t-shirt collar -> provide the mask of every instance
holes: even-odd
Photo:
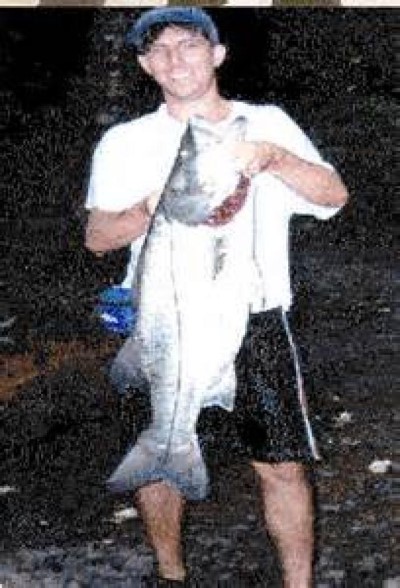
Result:
[[[231,108],[227,117],[215,124],[218,125],[224,126],[228,124],[233,121],[237,117],[245,114],[242,102],[234,100],[230,101]],[[163,102],[157,110],[158,115],[164,119],[167,124],[171,124],[177,129],[181,129],[185,128],[186,124],[184,122],[180,121],[169,114],[167,108],[166,104]]]

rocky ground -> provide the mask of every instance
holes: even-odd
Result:
[[[0,504],[2,525],[0,565],[0,584],[3,588],[32,587],[138,587],[147,585],[154,565],[140,522],[128,496],[117,498],[106,494],[104,481],[135,432],[134,412],[144,408],[144,399],[120,398],[110,389],[106,375],[107,361],[119,344],[119,339],[102,333],[95,319],[88,319],[86,329],[79,342],[64,332],[64,343],[47,332],[42,348],[28,349],[24,357],[33,361],[35,371],[22,380],[23,366],[18,364],[18,386],[11,393],[12,365],[21,354],[9,353],[3,385],[9,390],[0,407],[0,445],[3,453],[0,465]],[[393,304],[394,262],[387,248],[358,255],[338,250],[303,252],[294,259],[300,301],[295,311],[305,333],[305,346],[309,351],[312,381],[311,402],[324,460],[314,469],[313,480],[316,489],[317,531],[316,587],[320,588],[349,587],[394,588],[400,585],[399,559],[395,544],[395,502],[399,463],[394,452],[395,425],[399,418],[395,411],[395,391],[398,380],[395,332],[396,311]],[[202,503],[189,505],[185,526],[185,553],[196,586],[279,586],[279,571],[274,551],[264,534],[252,471],[235,452],[234,430],[228,418],[218,413],[206,431],[210,440],[209,461],[214,484],[210,498]],[[302,292],[302,279],[311,285]]]

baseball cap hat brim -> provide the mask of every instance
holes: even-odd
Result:
[[[143,13],[130,29],[126,37],[127,44],[135,46],[138,50],[142,49],[145,36],[153,26],[161,24],[177,24],[192,25],[201,30],[213,45],[220,43],[218,31],[212,19],[205,11],[200,8],[192,7],[162,7],[149,10]]]

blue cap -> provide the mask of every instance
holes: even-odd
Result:
[[[143,49],[143,44],[146,33],[155,25],[164,24],[176,24],[191,25],[199,29],[209,40],[214,45],[219,44],[219,36],[218,31],[212,19],[205,11],[200,8],[194,7],[182,7],[176,6],[174,7],[160,7],[145,11],[136,21],[128,32],[126,39],[128,45],[134,45],[139,51]]]

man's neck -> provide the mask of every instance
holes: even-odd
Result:
[[[165,96],[166,107],[169,115],[178,120],[185,122],[192,116],[200,116],[211,122],[219,122],[228,117],[231,110],[231,104],[228,100],[217,94],[210,97],[203,97],[198,100],[179,101],[167,96]]]

